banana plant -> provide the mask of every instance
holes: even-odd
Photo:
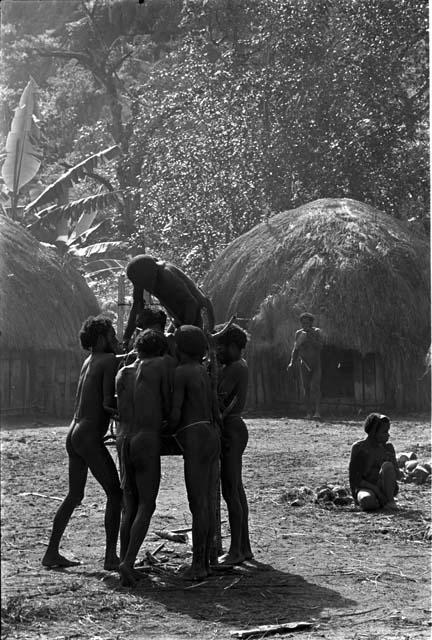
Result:
[[[47,240],[56,245],[61,252],[80,259],[87,272],[92,274],[91,262],[95,262],[95,274],[100,273],[102,262],[106,259],[105,270],[116,270],[124,267],[123,261],[113,261],[110,257],[110,251],[126,248],[126,242],[103,242],[84,247],[89,238],[107,219],[94,222],[99,211],[118,204],[122,193],[114,190],[108,181],[95,173],[95,169],[114,158],[120,153],[120,149],[116,144],[86,158],[76,165],[71,167],[26,206],[23,214],[28,229],[41,239]],[[21,96],[19,104],[15,111],[6,143],[6,157],[2,167],[2,176],[4,184],[10,195],[12,217],[17,218],[19,191],[36,176],[41,164],[42,153],[38,146],[40,134],[36,116],[38,86],[31,76]],[[108,190],[99,192],[91,196],[68,202],[70,188],[87,177],[98,179]],[[96,254],[101,255],[98,261],[93,260]],[[94,256],[89,264],[89,255]]]
[[[26,227],[39,237],[48,237],[54,242],[61,252],[80,259],[87,274],[93,273],[88,268],[90,256],[97,254],[109,258],[110,252],[120,249],[126,250],[126,243],[118,241],[101,242],[91,245],[83,246],[88,240],[90,235],[102,225],[107,222],[107,218],[103,218],[96,222],[98,212],[111,206],[116,205],[121,201],[121,191],[115,191],[105,178],[103,182],[109,191],[100,191],[93,195],[68,202],[69,191],[75,184],[88,177],[96,177],[95,170],[100,165],[113,159],[120,151],[118,146],[114,145],[88,157],[76,165],[70,168],[26,206],[24,214],[28,217],[32,215],[33,219]],[[107,270],[113,271],[114,266],[108,258],[107,263]],[[100,271],[100,263],[101,257],[96,266],[96,273]],[[116,268],[123,268],[125,263],[123,263]]]
[[[10,129],[6,142],[6,157],[2,167],[2,178],[7,189],[10,193],[11,207],[11,217],[16,219],[17,215],[19,194],[22,187],[32,180],[40,168],[42,153],[38,146],[40,134],[36,116],[37,106],[37,93],[38,87],[34,79],[30,75],[30,79],[23,91],[18,106],[15,110]]]
[[[116,145],[114,145],[88,157],[76,165],[70,168],[55,181],[50,185],[36,198],[26,206],[25,212],[28,213],[54,202],[64,202],[65,197],[67,198],[70,188],[93,173],[94,169],[116,157],[120,152],[120,148]],[[70,207],[70,212],[74,211],[73,203],[69,203]],[[82,200],[76,203],[78,210],[81,205]],[[97,206],[97,197],[93,202],[94,206]],[[43,211],[40,211],[39,217],[43,216]]]

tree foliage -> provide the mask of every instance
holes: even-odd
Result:
[[[23,85],[26,70],[31,70],[40,87],[41,115],[47,153],[41,176],[59,177],[67,167],[116,143],[121,151],[113,166],[102,167],[98,175],[122,194],[122,200],[108,209],[112,220],[110,237],[178,262],[199,277],[227,243],[270,215],[320,197],[351,197],[368,203],[428,233],[429,186],[428,151],[428,7],[422,0],[287,0],[147,0],[142,6],[133,0],[88,0],[75,3],[68,13],[54,2],[48,28],[30,21],[23,2],[16,8],[25,18],[19,29],[6,20],[6,40],[3,103],[12,108],[15,75]],[[95,181],[90,178],[77,187],[77,197],[93,196]],[[107,240],[101,228],[99,241]]]

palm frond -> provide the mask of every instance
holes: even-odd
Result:
[[[116,144],[87,158],[73,167],[69,169],[53,183],[46,188],[38,197],[27,205],[26,209],[26,213],[44,206],[67,196],[68,190],[75,184],[86,177],[87,173],[91,172],[101,164],[108,162],[120,153],[120,149]]]
[[[87,263],[84,267],[86,272],[86,277],[94,277],[103,273],[117,273],[126,269],[127,264],[127,260],[107,259],[99,259]]]
[[[83,215],[117,204],[119,201],[120,190],[113,192],[106,192],[75,200],[65,205],[51,205],[36,213],[36,220],[29,224],[28,228],[33,230],[43,226],[56,226],[58,220],[63,217],[67,218],[72,222],[79,219]]]
[[[95,255],[106,254],[112,250],[116,249],[120,249],[125,251],[127,248],[127,243],[120,241],[109,241],[105,242],[96,243],[85,247],[75,248],[70,248],[74,255],[81,257],[88,258]]]

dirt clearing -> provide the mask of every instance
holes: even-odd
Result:
[[[338,506],[317,502],[300,487],[315,488],[325,483],[348,487],[347,468],[351,443],[363,436],[362,421],[315,422],[282,418],[247,419],[250,436],[244,459],[244,483],[249,502],[251,541],[256,560],[214,576],[199,584],[185,582],[175,571],[191,558],[191,545],[166,541],[155,557],[158,562],[150,566],[145,551],[153,552],[164,542],[154,534],[156,530],[189,528],[191,521],[184,487],[182,458],[163,458],[161,488],[151,528],[139,556],[144,565],[142,581],[137,589],[120,588],[118,574],[102,570],[104,547],[104,494],[90,475],[85,497],[66,530],[61,549],[68,557],[80,559],[82,565],[62,570],[46,570],[40,564],[49,537],[53,516],[67,489],[66,425],[21,422],[2,430],[2,638],[65,640],[74,639],[168,640],[230,638],[231,631],[271,624],[304,621],[314,623],[311,629],[280,633],[272,637],[397,640],[430,638],[430,566],[428,532],[430,525],[430,485],[401,484],[397,513],[363,514],[351,504]],[[415,451],[420,459],[430,459],[430,422],[426,419],[393,420],[390,437],[397,451]],[[229,535],[226,511],[222,505],[222,531],[225,543]],[[293,507],[297,495],[303,497]]]

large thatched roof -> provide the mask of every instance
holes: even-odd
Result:
[[[322,199],[292,210],[275,215],[232,242],[215,262],[203,285],[214,304],[217,321],[222,321],[234,313],[254,320],[249,325],[256,341],[278,343],[285,352],[292,347],[294,331],[299,327],[298,316],[304,309],[314,313],[329,342],[342,348],[355,349],[362,353],[373,352],[385,353],[389,349],[400,354],[414,350],[425,355],[430,339],[429,244],[426,238],[411,232],[407,225],[362,203],[348,199]]]
[[[23,227],[0,214],[0,351],[33,349],[38,350],[60,350],[79,349],[78,332],[83,321],[88,316],[99,312],[97,300],[81,275],[73,268],[62,263],[55,251],[33,238]]]

